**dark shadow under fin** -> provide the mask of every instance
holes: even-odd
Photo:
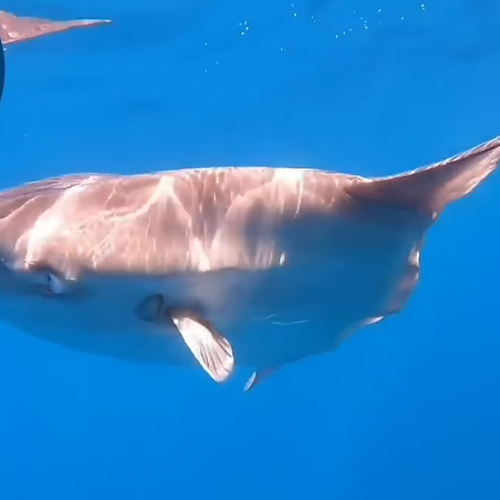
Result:
[[[361,180],[356,180],[350,185],[346,187],[346,192],[353,198],[386,207],[419,210],[436,216],[444,210],[447,205],[463,198],[474,190],[497,168],[500,158],[500,136],[477,147],[438,163],[409,172],[390,177]]]
[[[188,313],[184,312],[180,313],[172,314],[172,321],[181,334],[184,341],[191,351],[194,356],[207,373],[216,381],[220,383],[226,381],[234,371],[234,358],[232,348],[229,342],[208,323],[197,317]]]

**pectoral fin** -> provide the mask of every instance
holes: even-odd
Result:
[[[232,374],[234,367],[234,358],[232,348],[228,340],[212,328],[210,324],[199,319],[196,319],[188,314],[172,315],[172,321],[179,331],[184,341],[200,364],[209,375],[217,382],[224,382]]]

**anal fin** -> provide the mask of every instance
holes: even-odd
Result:
[[[270,376],[274,373],[275,369],[266,369],[268,370],[263,370],[254,372],[247,382],[244,387],[244,392],[247,392],[254,388],[258,384],[264,379]]]
[[[234,369],[234,358],[231,345],[228,340],[215,330],[209,323],[188,314],[187,312],[182,314],[172,314],[172,320],[174,324],[179,331],[184,341],[194,356],[207,373],[216,381],[220,383],[226,381],[232,373]]]

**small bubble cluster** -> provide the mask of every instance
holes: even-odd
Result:
[[[365,32],[375,28],[383,29],[384,25],[397,22],[408,22],[407,18],[413,19],[427,10],[427,3],[415,3],[412,7],[407,5],[399,7],[384,8],[379,6],[368,9],[364,9],[363,13],[355,9],[349,10],[343,5],[333,2],[321,2],[321,11],[317,7],[313,13],[308,2],[302,2],[302,7],[293,1],[289,6],[288,10],[284,10],[282,19],[276,19],[276,25],[282,27],[288,22],[297,27],[303,27],[307,25],[314,25],[316,29],[329,31],[331,41],[336,42],[355,34]],[[241,37],[246,37],[251,41],[253,36],[259,36],[251,29],[251,25],[258,25],[257,19],[251,22],[249,17],[234,21],[234,33]],[[281,43],[269,47],[269,50],[285,54],[292,49],[284,39]],[[210,69],[214,69],[221,64],[221,59],[213,60],[213,65],[204,68],[204,72],[208,73]],[[323,11],[323,3],[330,7],[332,11],[327,15],[333,20],[329,23]],[[205,41],[203,46],[210,47],[209,41]],[[335,16],[335,10],[338,11],[339,16]],[[296,44],[297,37],[294,38]],[[290,26],[285,29],[289,30]]]

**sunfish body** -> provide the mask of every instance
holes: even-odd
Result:
[[[55,21],[32,17],[20,17],[4,11],[0,11],[0,38],[4,46],[5,45],[17,43],[41,37],[78,28],[91,27],[109,23],[109,20],[89,19],[62,21]]]
[[[69,176],[35,182],[0,193],[0,317],[13,326],[41,338],[87,352],[141,363],[186,364],[196,360],[215,381],[226,381],[239,364],[256,370],[246,389],[280,367],[307,357],[331,351],[356,331],[402,310],[417,285],[425,233],[448,205],[468,195],[496,169],[500,156],[500,137],[441,163],[392,177],[369,179],[356,176],[295,168],[222,168],[174,171],[132,176],[90,174]]]

